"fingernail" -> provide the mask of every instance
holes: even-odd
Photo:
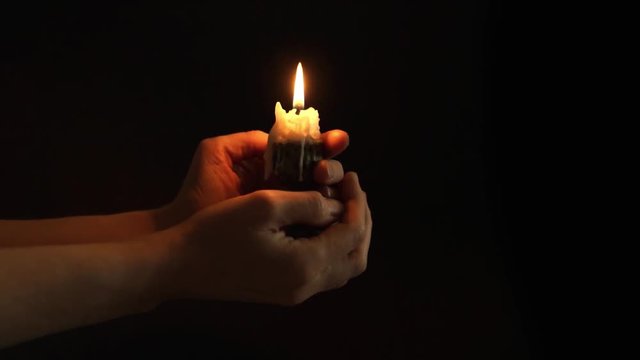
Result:
[[[327,171],[327,177],[329,181],[335,180],[334,179],[334,172],[333,167],[329,164],[331,163],[327,163],[326,169]]]

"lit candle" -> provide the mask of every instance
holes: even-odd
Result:
[[[294,87],[293,109],[286,113],[278,101],[275,106],[275,122],[269,134],[267,150],[265,154],[265,178],[271,187],[295,190],[311,189],[313,168],[318,161],[322,159],[322,145],[320,136],[319,119],[318,111],[312,107],[304,109],[304,84],[302,66],[300,62],[297,68]]]

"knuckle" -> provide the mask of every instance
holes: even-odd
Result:
[[[325,199],[320,192],[315,191],[310,193],[309,198],[309,206],[316,211],[321,214],[328,212],[328,208]]]
[[[272,192],[265,190],[260,190],[253,193],[253,199],[255,203],[256,209],[258,209],[261,213],[266,214],[271,214],[276,210],[277,206],[276,199]]]

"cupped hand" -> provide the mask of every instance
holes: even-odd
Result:
[[[169,278],[164,287],[169,291],[169,299],[178,297],[241,301],[292,305],[300,303],[317,293],[342,286],[350,279],[362,273],[366,267],[372,227],[372,220],[365,194],[360,187],[357,176],[353,173],[348,173],[339,185],[343,202],[323,197],[317,192],[290,192],[274,190],[262,190],[223,201],[200,212],[174,229],[181,234],[172,244]],[[323,232],[314,237],[299,239],[288,237],[283,228],[293,224],[303,224],[321,227],[329,225]]]
[[[205,139],[199,144],[182,187],[174,201],[166,207],[165,215],[163,219],[164,227],[171,226],[187,218],[203,208],[234,197],[248,193],[257,189],[263,180],[264,168],[263,155],[267,146],[268,133],[256,130]],[[349,142],[348,134],[341,130],[332,130],[322,134],[325,159],[320,161],[314,170],[314,179],[320,185],[332,185],[341,181],[344,175],[342,166],[338,161],[330,159],[346,149]]]

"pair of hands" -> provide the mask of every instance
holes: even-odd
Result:
[[[366,269],[372,225],[371,215],[366,198],[355,173],[344,174],[342,166],[338,161],[329,159],[348,147],[348,135],[339,129],[322,134],[326,160],[320,161],[314,171],[314,179],[319,185],[338,188],[339,200],[324,197],[318,191],[294,192],[271,190],[257,190],[263,178],[263,154],[266,149],[268,135],[260,130],[206,139],[199,145],[182,188],[173,203],[167,207],[169,221],[179,224],[171,228],[180,233],[172,243],[169,257],[171,265],[167,297],[181,296],[282,304],[287,305],[298,304],[317,293],[342,286]],[[295,223],[327,228],[318,235],[305,239],[292,239],[282,229]]]

